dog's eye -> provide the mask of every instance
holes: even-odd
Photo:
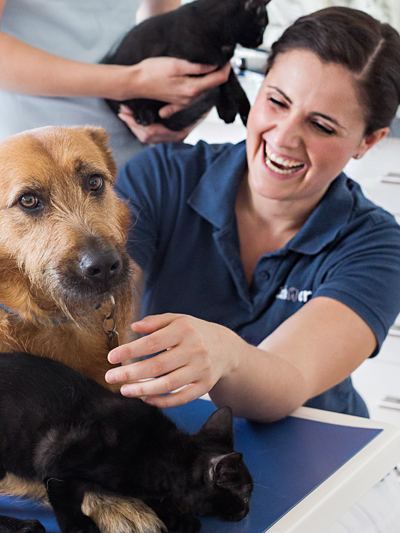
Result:
[[[20,197],[19,203],[21,207],[28,210],[32,210],[38,208],[40,205],[40,200],[33,194],[27,193]]]
[[[97,175],[93,175],[88,178],[88,187],[90,191],[94,193],[99,192],[101,191],[103,187],[104,181],[102,177]]]

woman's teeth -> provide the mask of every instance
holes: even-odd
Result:
[[[304,167],[304,164],[293,161],[277,156],[273,153],[266,146],[265,157],[265,161],[267,166],[273,171],[279,174],[288,175],[292,174]]]

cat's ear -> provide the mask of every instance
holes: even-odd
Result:
[[[238,452],[233,452],[231,453],[211,458],[209,467],[207,472],[208,480],[210,483],[218,485],[224,485],[231,478],[231,474],[237,472],[238,465],[242,462],[243,457],[242,453]]]
[[[214,439],[222,440],[233,449],[234,444],[233,425],[233,414],[231,408],[228,406],[222,406],[211,414],[199,432],[199,434],[207,434],[212,435]]]

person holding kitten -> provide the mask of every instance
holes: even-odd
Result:
[[[390,327],[400,311],[400,228],[391,215],[365,198],[358,184],[341,172],[351,158],[359,159],[387,134],[400,102],[400,36],[394,29],[357,10],[336,6],[303,17],[290,26],[272,47],[265,80],[249,115],[247,141],[236,145],[160,145],[139,154],[120,169],[117,190],[121,197],[129,199],[134,221],[128,249],[146,276],[141,319],[131,326],[142,337],[109,353],[111,363],[133,362],[107,372],[106,381],[120,385],[124,396],[144,396],[147,402],[163,408],[185,403],[208,393],[216,405],[230,404],[236,416],[263,422],[278,420],[302,405],[361,416],[368,416],[366,405],[353,386],[350,375],[364,360],[377,354]],[[396,533],[400,517],[400,487],[393,473],[380,483],[361,501],[357,511],[350,510],[329,532]]]
[[[143,148],[143,143],[184,140],[193,127],[175,133],[157,123],[147,127],[130,124],[135,130],[133,136],[123,121],[114,115],[105,102],[104,97],[120,100],[138,97],[150,97],[172,103],[160,112],[168,117],[176,110],[192,102],[205,90],[228,81],[230,64],[213,73],[214,67],[192,63],[174,58],[150,58],[130,67],[98,64],[125,35],[138,20],[179,7],[181,0],[94,0],[59,2],[48,0],[0,0],[0,139],[28,129],[50,125],[71,126],[91,124],[104,127],[110,136],[110,142],[117,164],[122,164]],[[127,115],[122,108],[121,117]]]

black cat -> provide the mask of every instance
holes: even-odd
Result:
[[[159,409],[134,398],[127,398],[106,389],[90,378],[57,361],[22,353],[0,354],[0,480],[8,472],[29,480],[40,480],[46,485],[48,497],[62,533],[97,533],[97,528],[93,521],[80,510],[85,491],[95,491],[139,498],[153,508],[171,533],[195,533],[201,529],[200,520],[194,515],[215,517],[229,521],[239,521],[248,514],[253,482],[240,453],[233,450],[232,413],[230,407],[222,407],[212,414],[197,434],[190,435],[182,431]],[[0,516],[0,532],[5,533],[29,527],[31,532],[40,533],[44,530],[40,523]]]
[[[149,57],[169,56],[187,60],[192,62],[223,67],[232,57],[237,43],[248,48],[256,48],[262,43],[264,31],[268,22],[266,7],[270,0],[196,0],[169,12],[146,19],[129,32],[115,51],[104,59],[103,63],[125,65],[135,64]],[[116,114],[122,102],[132,110],[136,122],[145,126],[158,121],[171,130],[178,131],[196,122],[215,105],[220,118],[230,124],[239,113],[244,124],[246,124],[250,106],[248,99],[232,69],[228,81],[221,86],[211,89],[189,106],[166,119],[161,119],[158,115],[158,110],[167,103],[148,99],[134,99],[121,102],[113,100],[106,100]]]

